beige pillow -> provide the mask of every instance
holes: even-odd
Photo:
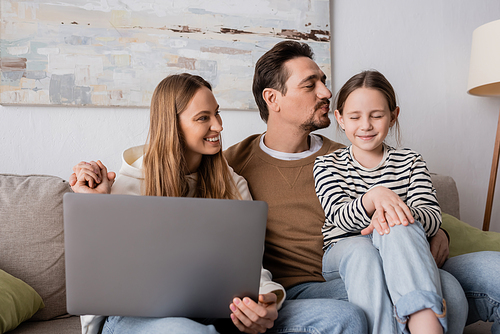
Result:
[[[22,176],[18,175],[0,174],[0,268],[25,282],[36,290],[43,300],[46,307],[35,314],[32,320],[45,320],[66,314],[65,272],[64,261],[64,245],[62,199],[64,193],[70,191],[69,184],[60,178],[52,176],[34,175]]]

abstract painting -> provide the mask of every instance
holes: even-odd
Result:
[[[0,104],[36,105],[103,106],[148,107],[155,87],[166,75],[184,72],[200,75],[211,83],[221,108],[240,110],[256,109],[251,89],[254,65],[260,56],[280,40],[291,39],[308,43],[314,51],[316,61],[330,79],[330,48],[329,0],[262,0],[244,1],[222,0],[36,0],[1,0],[0,63],[1,74]]]

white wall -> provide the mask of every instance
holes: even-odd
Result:
[[[472,33],[475,28],[488,22],[500,19],[500,2],[495,0],[467,1],[422,0],[416,1],[382,0],[376,1],[364,0],[338,1],[332,0],[333,32],[333,64],[334,90],[338,90],[346,80],[359,71],[374,68],[385,74],[397,92],[401,109],[400,120],[404,146],[411,147],[422,154],[431,171],[453,176],[458,185],[461,203],[461,219],[477,227],[482,225],[496,129],[500,108],[500,98],[475,97],[466,93]],[[500,185],[498,184],[490,230],[500,231]]]
[[[364,0],[341,1],[331,0],[332,19],[333,89],[337,91],[349,77],[362,70],[374,68],[385,74],[397,91],[401,108],[400,120],[403,136],[403,144],[422,153],[431,171],[454,176],[460,192],[462,220],[478,227],[482,225],[496,126],[500,108],[500,99],[474,97],[466,94],[468,68],[472,31],[480,25],[500,18],[500,2],[496,0],[470,1],[466,0],[446,1],[425,0],[415,1],[383,0],[376,1]],[[79,161],[100,158],[115,172],[119,169],[121,151],[130,146],[143,144],[147,135],[148,109],[103,108],[24,107],[0,106],[0,173],[51,174],[67,178],[71,172],[71,167]],[[250,134],[265,131],[265,126],[256,112],[224,111],[222,113],[225,128],[223,138],[225,148]],[[493,213],[491,230],[500,231],[500,184]],[[345,141],[333,126],[320,132],[333,139]]]

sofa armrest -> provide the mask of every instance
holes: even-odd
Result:
[[[434,186],[436,190],[437,198],[441,208],[441,212],[447,213],[459,219],[460,219],[460,208],[458,190],[455,182],[452,177],[433,173],[431,173],[431,178]]]

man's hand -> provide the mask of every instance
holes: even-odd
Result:
[[[274,323],[278,316],[277,305],[277,297],[274,293],[260,294],[257,303],[247,297],[242,299],[238,298],[234,298],[233,303],[231,303],[230,308],[233,313],[231,314],[231,318],[234,324],[241,332],[254,334],[261,333],[265,333],[269,329],[273,327]]]
[[[434,258],[438,268],[441,268],[447,259],[449,255],[449,249],[448,238],[443,230],[439,229],[436,235],[430,239],[430,251]]]
[[[75,193],[96,193],[109,194],[111,191],[111,186],[113,185],[116,174],[113,172],[107,172],[107,168],[99,160],[96,162],[92,161],[89,163],[83,161],[73,167],[74,172],[69,179],[69,183]]]

